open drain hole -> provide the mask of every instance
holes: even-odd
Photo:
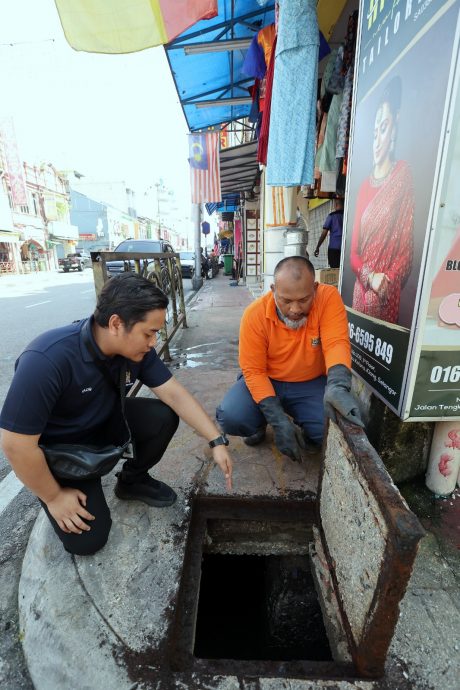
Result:
[[[171,633],[169,662],[172,670],[199,674],[294,678],[350,678],[353,674],[353,665],[336,660],[325,629],[325,623],[313,580],[309,556],[309,545],[312,541],[316,514],[315,498],[289,499],[279,502],[268,499],[244,500],[200,497],[194,501],[176,613]]]
[[[201,580],[195,634],[194,656],[203,659],[216,659],[288,661],[296,660],[329,661],[332,657],[313,581],[307,556],[239,555],[206,554],[202,557]]]

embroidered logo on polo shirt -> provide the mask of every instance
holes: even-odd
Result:
[[[317,347],[320,345],[321,341],[320,337],[312,337],[311,339],[311,343],[312,347]]]
[[[82,389],[81,393],[83,394],[86,393],[91,392],[93,390],[92,387],[90,387]]]

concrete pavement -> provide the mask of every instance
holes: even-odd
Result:
[[[279,455],[269,434],[264,445],[251,449],[233,436],[230,447],[234,460],[234,490],[228,496],[219,470],[215,467],[206,443],[182,422],[155,475],[174,487],[179,497],[174,507],[158,510],[136,502],[119,502],[113,495],[114,473],[103,480],[114,524],[106,547],[92,557],[72,557],[63,551],[42,510],[32,531],[24,561],[19,591],[21,631],[25,656],[36,690],[88,690],[101,687],[119,690],[206,688],[216,690],[307,690],[324,687],[345,689],[411,688],[453,690],[457,688],[460,632],[460,595],[456,570],[458,553],[442,531],[429,532],[422,543],[411,582],[401,606],[401,615],[390,650],[385,677],[380,682],[349,678],[315,678],[299,672],[282,679],[278,663],[277,673],[258,674],[235,662],[222,663],[220,672],[210,673],[200,660],[188,665],[183,640],[190,638],[188,610],[193,607],[184,584],[194,551],[186,543],[195,533],[200,519],[195,507],[201,501],[209,512],[207,539],[220,538],[211,513],[220,505],[226,517],[227,540],[250,540],[248,534],[236,536],[232,530],[236,510],[255,509],[254,521],[273,510],[278,524],[289,519],[281,511],[302,515],[314,505],[320,458],[309,456],[300,466]],[[197,397],[210,414],[238,373],[237,358],[238,328],[242,312],[252,298],[245,286],[231,287],[228,278],[221,276],[206,282],[188,307],[188,329],[179,331],[171,349],[173,374]],[[258,543],[271,541],[281,554],[288,540],[299,545],[304,536],[275,528],[257,536]],[[215,608],[222,607],[228,594],[215,587]],[[425,516],[424,527],[430,529],[430,519]]]

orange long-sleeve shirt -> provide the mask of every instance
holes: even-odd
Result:
[[[328,369],[339,363],[351,368],[351,352],[346,311],[338,290],[333,286],[321,284],[317,286],[315,298],[305,326],[297,330],[290,329],[278,318],[274,298],[271,292],[258,299],[246,308],[241,321],[239,343],[239,360],[246,384],[256,404],[267,397],[276,395],[270,379],[292,382],[311,380],[327,373]]]

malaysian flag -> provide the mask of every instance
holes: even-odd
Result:
[[[189,156],[191,183],[192,199],[192,203],[200,203],[217,202],[221,201],[220,177],[219,152],[219,132],[214,132],[210,133],[189,134]]]

